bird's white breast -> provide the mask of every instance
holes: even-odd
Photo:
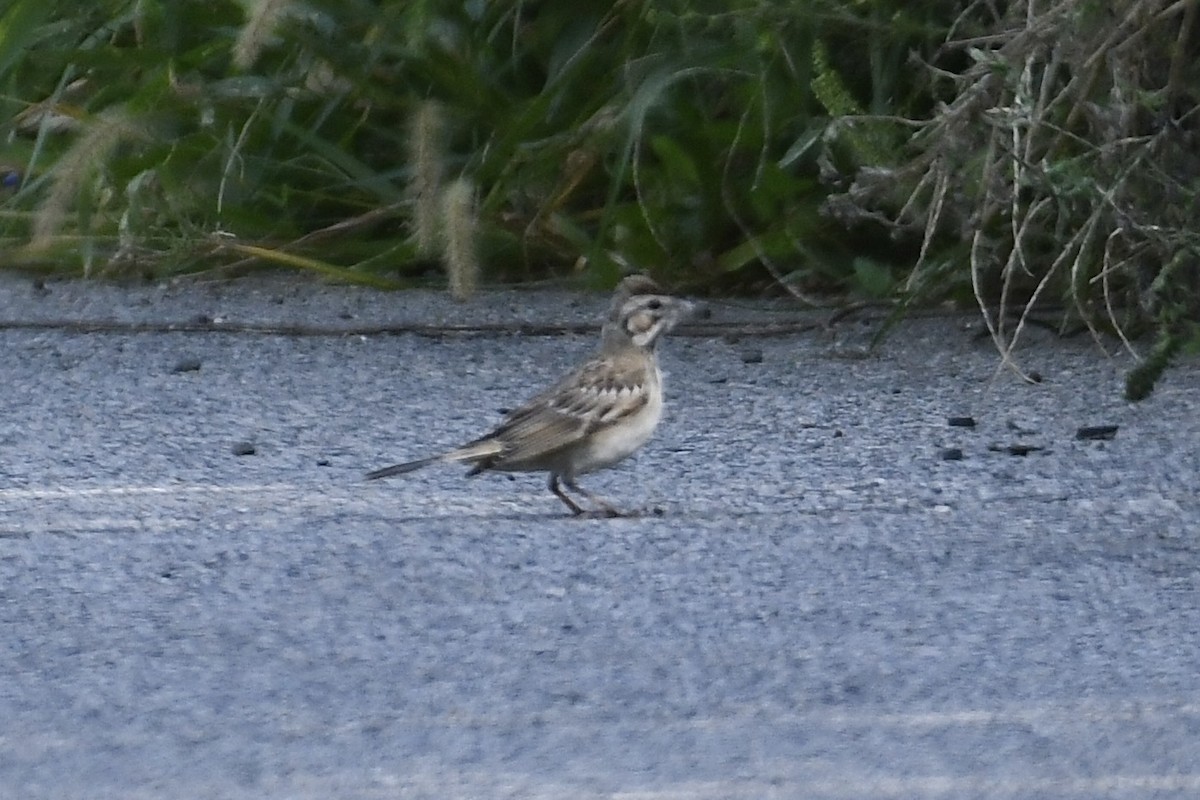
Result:
[[[582,474],[611,466],[631,455],[649,440],[661,419],[663,408],[663,394],[661,390],[661,377],[655,368],[646,404],[619,424],[594,433],[587,447],[580,449],[572,460],[572,471],[576,474]]]

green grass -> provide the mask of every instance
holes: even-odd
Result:
[[[788,291],[801,298],[860,297],[908,306],[948,301],[978,304],[1000,349],[1010,353],[1024,323],[1010,323],[1010,309],[1059,306],[1063,321],[1132,338],[1156,329],[1164,364],[1195,339],[1200,298],[1196,218],[1200,185],[1197,6],[1161,0],[1037,4],[920,3],[889,0],[519,3],[376,0],[98,0],[89,4],[9,0],[0,13],[0,238],[8,266],[92,276],[159,275],[264,264],[319,272],[333,279],[402,287],[448,270],[446,281],[467,297],[476,285],[572,273],[599,287],[636,268],[693,291]]]
[[[817,161],[831,144],[843,147],[843,160],[898,151],[903,129],[874,123],[830,137],[832,116],[850,110],[885,111],[883,99],[915,94],[897,70],[908,48],[929,48],[945,28],[882,3],[544,3],[334,2],[188,2],[100,0],[81,15],[74,4],[13,0],[0,21],[0,130],[10,144],[3,156],[26,180],[3,204],[0,243],[19,266],[97,275],[187,272],[229,263],[228,240],[313,258],[345,270],[416,280],[442,261],[443,243],[457,240],[441,214],[440,192],[460,178],[475,187],[476,251],[486,280],[501,281],[581,269],[596,284],[610,283],[622,272],[637,267],[692,286],[751,286],[773,281],[810,292],[855,287],[854,259],[871,258],[885,271],[904,269],[905,255],[879,246],[867,254],[820,210],[829,192]],[[870,59],[846,49],[859,41]]]

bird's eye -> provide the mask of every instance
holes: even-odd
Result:
[[[651,310],[660,310],[663,304],[660,300],[656,299],[651,299],[647,304],[647,308]]]

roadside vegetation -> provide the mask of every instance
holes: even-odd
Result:
[[[1200,294],[1200,39],[1196,0],[937,0],[925,3],[884,0],[530,2],[358,0],[94,0],[10,0],[0,11],[0,247],[7,267],[104,277],[155,276],[214,270],[230,275],[270,264],[382,287],[442,281],[464,298],[478,285],[571,274],[603,287],[635,267],[695,292],[788,292],[806,302],[873,300],[904,310],[938,303],[975,304],[1006,361],[1030,321],[1116,336],[1143,357],[1127,388],[1134,399],[1148,393],[1161,369],[1196,342]]]

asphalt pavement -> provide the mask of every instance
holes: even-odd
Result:
[[[824,328],[825,315],[746,301],[712,304],[712,315],[662,343],[668,410],[658,434],[634,460],[581,481],[589,489],[642,514],[628,519],[570,519],[538,475],[464,475],[442,466],[381,482],[363,482],[364,471],[469,440],[590,351],[604,298],[563,290],[489,292],[462,306],[435,292],[381,293],[284,278],[114,286],[5,276],[0,288],[0,798],[654,798],[1197,798],[1200,786],[1200,365],[1193,358],[1170,371],[1147,402],[1124,402],[1121,380],[1134,361],[1118,342],[1031,328],[1016,356],[1035,384],[1006,371],[972,315],[935,315],[906,322],[874,352],[861,347],[880,320],[867,314]]]

